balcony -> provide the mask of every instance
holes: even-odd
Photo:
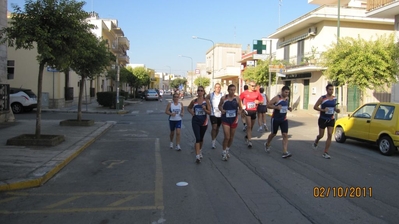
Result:
[[[395,15],[399,15],[399,0],[367,0],[367,12],[368,10],[367,17],[384,18],[393,19]]]
[[[118,39],[118,43],[120,47],[121,47],[125,50],[129,50],[130,48],[130,43],[128,39],[126,38],[128,37],[119,37]]]
[[[129,60],[130,60],[129,56],[125,55],[120,55],[119,54],[118,59],[119,64],[123,64],[124,65],[129,64]]]

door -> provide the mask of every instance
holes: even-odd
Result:
[[[353,113],[349,119],[349,123],[346,125],[346,129],[345,132],[348,137],[350,137],[367,140],[369,137],[370,125],[373,114],[376,107],[376,104],[366,104]]]
[[[302,81],[305,83],[304,84],[303,97],[303,109],[308,109],[309,101],[309,80],[307,79]]]
[[[347,111],[350,112],[354,111],[354,110],[360,106],[359,103],[361,91],[359,90],[357,86],[352,86],[354,87],[348,87],[347,100]]]

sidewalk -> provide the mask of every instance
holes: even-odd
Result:
[[[50,147],[38,147],[10,146],[6,145],[7,139],[23,134],[34,134],[36,124],[36,120],[17,120],[9,123],[0,123],[0,191],[4,191],[21,189],[40,186],[46,182],[64,167],[93,142],[115,124],[115,122],[97,122],[92,126],[83,127],[59,126],[60,120],[41,120],[41,134],[65,135],[65,141],[56,146]],[[92,113],[117,114],[128,113],[127,109],[118,110],[100,106],[96,101],[90,104],[82,105],[82,113]],[[55,109],[43,109],[42,113],[52,112],[73,113],[77,113],[77,106],[67,107],[69,108]],[[141,101],[125,101],[125,104],[139,103]]]

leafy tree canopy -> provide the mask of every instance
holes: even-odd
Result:
[[[244,80],[247,81],[253,80],[254,81],[258,84],[262,86],[268,86],[269,78],[269,67],[270,61],[271,60],[268,59],[264,60],[258,60],[257,63],[256,67],[249,66],[244,69],[243,76]],[[275,79],[275,72],[272,72],[271,81],[273,82]],[[277,64],[275,65],[282,63],[279,61],[275,60],[270,63],[273,64]]]
[[[377,40],[373,41],[371,40],[367,41],[359,37],[357,39],[349,37],[342,38],[336,43],[332,43],[329,49],[322,54],[322,65],[328,68],[324,73],[329,79],[340,85],[348,84],[350,86],[357,86],[361,89],[376,89],[384,87],[387,84],[396,82],[399,69],[398,58],[399,60],[399,46],[395,43],[393,34],[389,36],[380,36]]]
[[[198,77],[194,80],[194,84],[197,86],[203,86],[204,88],[210,86],[210,79],[205,77]]]
[[[171,80],[170,85],[173,88],[177,88],[182,84],[184,86],[186,85],[187,81],[185,78],[175,78],[177,79]]]

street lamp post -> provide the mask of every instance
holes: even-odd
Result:
[[[192,57],[182,55],[178,55],[179,57],[183,57],[191,59],[191,84],[190,89],[192,94],[193,86],[193,61]]]
[[[117,72],[116,77],[117,75],[116,80],[116,110],[119,110],[119,90],[120,74],[119,59],[118,61],[119,52],[118,54],[117,52],[116,59]],[[119,36],[117,36],[116,41],[117,51],[119,51]]]
[[[213,60],[212,71],[212,78],[211,87],[213,90],[214,83],[213,85],[214,81],[214,63],[215,59],[214,55],[215,45],[213,41],[209,39],[199,37],[195,36],[192,36],[193,39],[199,39],[212,42],[213,46],[212,53]]]

